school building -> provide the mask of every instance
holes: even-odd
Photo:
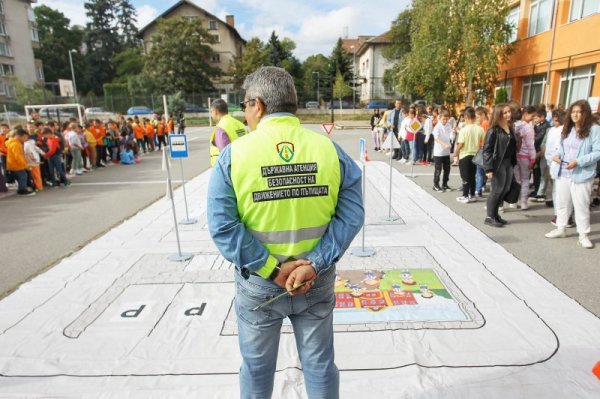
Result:
[[[600,79],[594,79],[600,67],[600,0],[525,0],[512,2],[508,18],[515,28],[512,40],[516,42],[516,51],[510,57],[506,64],[501,65],[496,90],[503,86],[508,93],[508,97],[524,105],[551,104],[562,104],[566,106],[579,99],[592,99],[591,103],[596,105],[593,111],[597,111],[598,103],[593,97],[600,97]]]

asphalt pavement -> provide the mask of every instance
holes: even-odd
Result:
[[[0,256],[0,298],[9,294],[21,284],[51,267],[62,259],[162,197],[166,192],[166,172],[162,170],[162,151],[141,155],[141,163],[133,165],[111,165],[73,178],[71,187],[46,189],[32,197],[19,197],[14,195],[0,199],[0,240],[2,244]],[[186,179],[191,179],[209,167],[208,140],[210,128],[187,128],[190,157],[183,161]],[[172,169],[174,188],[180,184],[181,176],[179,161],[172,161]]]
[[[165,172],[161,170],[162,160],[159,151],[142,157],[141,164],[129,166],[110,166],[73,179],[73,185],[67,189],[58,188],[45,191],[34,197],[19,198],[15,196],[0,199],[0,238],[2,245],[0,276],[0,297],[6,296],[25,281],[51,267],[63,258],[165,195]],[[406,166],[394,161],[391,166],[408,176],[414,175],[414,181],[448,207],[491,238],[558,288],[594,314],[600,317],[600,211],[592,210],[592,231],[589,238],[597,245],[594,249],[586,250],[577,246],[577,232],[570,228],[568,238],[550,240],[543,235],[554,227],[549,223],[553,212],[542,203],[533,203],[528,211],[511,210],[502,215],[510,224],[500,229],[484,225],[485,211],[483,202],[464,204],[456,202],[459,191],[436,193],[432,190],[433,166]],[[191,179],[209,168],[208,146],[209,128],[188,129],[189,136],[190,158],[184,161],[185,179]],[[330,137],[341,145],[353,158],[358,159],[358,141],[362,136],[367,140],[370,161],[389,162],[389,157],[372,150],[371,133],[364,129],[352,130],[334,130]],[[461,185],[457,167],[453,167],[449,186],[457,188]],[[173,173],[179,178],[178,162],[173,162]],[[310,125],[315,130],[322,131],[319,125]]]

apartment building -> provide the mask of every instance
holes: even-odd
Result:
[[[39,39],[33,10],[31,6],[37,0],[0,0],[0,103],[13,102],[16,95],[14,84],[15,77],[26,85],[31,85],[39,81],[44,82],[42,61],[34,58],[34,48],[39,47]]]
[[[595,78],[600,68],[600,0],[526,0],[512,2],[508,19],[514,25],[513,39],[518,46],[506,64],[501,65],[496,90],[503,86],[507,91],[510,98],[519,102],[523,105],[548,104],[563,104],[567,106],[578,99],[587,99],[600,97],[600,80]],[[598,101],[591,101],[597,111]]]

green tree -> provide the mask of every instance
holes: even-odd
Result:
[[[392,26],[389,33],[391,44],[383,49],[383,56],[390,60],[397,61],[401,59],[411,51],[411,31],[412,9],[407,9],[399,14],[397,18],[392,22]]]
[[[317,88],[319,88],[319,97],[323,97],[327,90],[321,90],[328,86],[328,65],[329,61],[327,57],[322,54],[308,56],[302,65],[303,73],[303,81],[302,79],[303,91],[308,99],[316,98],[319,102],[321,98],[317,98]]]
[[[475,2],[464,0],[414,0],[410,25],[411,49],[400,61],[398,66],[395,70],[401,91],[408,93],[415,93],[430,101],[445,102],[452,104],[463,102],[470,104],[476,91],[482,91],[489,97],[498,73],[498,65],[505,61],[514,50],[509,41],[511,26],[506,21],[508,10],[508,0],[479,0]]]
[[[71,72],[68,60],[68,51],[72,49],[77,49],[81,47],[83,36],[83,32],[77,28],[69,28],[70,21],[64,14],[45,5],[41,5],[34,8],[34,10],[40,42],[39,48],[34,49],[35,57],[42,60],[44,68],[45,81],[50,82],[57,82],[58,79],[71,79]],[[79,56],[73,59],[75,70],[81,71],[82,64]]]
[[[121,43],[126,48],[140,46],[140,40],[137,36],[139,32],[136,26],[137,18],[134,8],[129,0],[119,0],[118,9],[116,16],[116,26],[120,33]]]
[[[345,50],[342,46],[343,42],[341,38],[339,38],[335,45],[329,60],[330,60],[329,67],[329,75],[332,81],[339,71],[341,74],[345,82],[351,82],[353,78],[353,59],[352,55]]]
[[[236,87],[241,87],[247,75],[248,75],[254,71],[259,67],[269,65],[269,56],[265,44],[258,38],[254,37],[248,41],[244,52],[240,57],[236,57],[234,60],[233,70],[229,72],[233,75]]]
[[[352,92],[352,88],[345,81],[341,72],[339,70],[336,75],[335,81],[333,87],[333,97],[340,99],[340,109],[342,109],[342,98],[351,94]]]
[[[503,87],[502,87],[497,90],[494,101],[495,104],[498,104],[505,103],[509,101],[508,94],[507,90]]]
[[[128,78],[140,74],[144,70],[145,59],[142,53],[142,47],[130,47],[115,56],[112,61],[116,69],[116,77],[115,82],[120,83],[127,83]]]
[[[43,84],[35,84],[28,86],[23,84],[20,80],[15,77],[11,79],[15,88],[16,96],[16,100],[17,104],[21,107],[26,105],[39,104],[46,104],[49,99],[53,97],[53,93],[52,93],[44,88]]]
[[[210,46],[215,40],[202,26],[198,21],[183,17],[158,20],[156,32],[153,37],[153,44],[147,57],[153,61],[145,64],[145,72],[155,80],[160,91],[167,93],[174,93],[178,91],[193,92],[213,90],[211,79],[220,75],[220,70],[211,65],[211,60],[215,53]]]
[[[98,94],[102,93],[102,87],[103,83],[111,82],[116,74],[114,66],[111,62],[114,56],[123,50],[118,28],[115,23],[117,16],[118,4],[118,0],[89,0],[84,3],[88,20],[85,31],[85,42],[87,50],[85,58],[88,66],[87,71],[87,78],[91,82],[90,89]]]

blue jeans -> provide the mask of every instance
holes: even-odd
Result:
[[[486,181],[485,171],[481,166],[477,165],[476,172],[476,184],[475,182],[476,190],[475,188],[476,193],[481,194]]]
[[[417,152],[415,148],[416,147],[415,143],[415,139],[412,139],[414,140],[407,142],[409,143],[410,153],[411,155],[410,157],[414,163],[415,162],[417,161]]]
[[[18,188],[17,192],[20,193],[24,193],[28,191],[27,188],[27,182],[28,178],[27,171],[25,170],[20,170],[18,171],[13,171],[13,173],[16,177],[18,184]]]
[[[403,140],[401,144],[402,150],[402,157],[406,160],[408,160],[409,159],[411,150],[410,149],[410,142]]]
[[[58,174],[61,183],[66,184],[67,180],[65,170],[63,165],[62,158],[61,154],[53,154],[48,160],[48,164],[50,176],[51,181],[53,186],[57,186],[56,175]]]
[[[293,327],[298,352],[302,366],[308,398],[339,399],[339,372],[334,362],[333,329],[333,310],[335,306],[334,284],[336,267],[332,266],[320,275],[313,286],[305,295],[287,296],[257,311],[251,309],[285,290],[270,281],[254,275],[245,280],[238,271],[236,275],[236,286],[235,307],[237,316],[239,345],[243,361],[240,370],[240,388],[241,398],[270,398],[272,394],[278,353],[281,326],[284,318],[289,317]]]
[[[417,132],[415,135],[415,156],[413,159],[415,162],[422,159],[423,155],[424,146],[424,142],[425,136],[421,132]]]

